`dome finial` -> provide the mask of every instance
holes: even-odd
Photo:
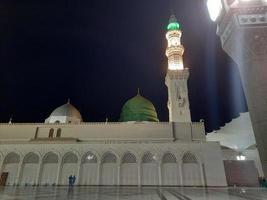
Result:
[[[70,104],[70,99],[69,97],[67,103]]]
[[[178,30],[180,29],[180,25],[177,20],[175,15],[172,13],[170,19],[169,18],[169,23],[167,27],[168,32],[169,31]]]
[[[137,88],[137,95],[140,95],[140,88]]]

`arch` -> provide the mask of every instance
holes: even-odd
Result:
[[[4,160],[4,163],[19,163],[20,161],[20,155],[18,153],[14,152],[11,152],[7,154]]]
[[[21,172],[21,179],[20,181],[21,185],[34,185],[38,183],[36,181],[38,168],[39,167],[40,157],[39,155],[33,152],[30,152],[24,157]]]
[[[159,183],[159,175],[158,164],[156,161],[156,155],[155,155],[150,152],[145,152],[147,153],[143,154],[141,161],[141,184],[144,185],[158,185]]]
[[[120,177],[120,184],[123,185],[138,185],[138,165],[136,156],[132,153],[130,152],[126,152],[123,156],[121,160]]]
[[[97,163],[98,161],[98,159],[94,152],[88,151],[90,152],[86,152],[82,157],[82,163]]]
[[[101,160],[101,169],[100,184],[103,185],[117,185],[118,181],[118,172],[117,157],[114,153],[110,152],[106,152],[103,156]]]
[[[133,153],[127,152],[123,155],[123,156],[121,160],[122,165],[124,163],[137,163],[137,159],[135,155]]]
[[[182,158],[182,165],[183,181],[183,185],[188,186],[200,186],[202,185],[201,170],[200,163],[199,163],[196,155],[190,152],[185,152]]]
[[[101,160],[101,163],[116,163],[117,161],[117,157],[114,153],[108,152],[104,154]]]
[[[162,158],[162,162],[163,164],[166,163],[177,163],[177,160],[175,155],[169,152],[167,153],[165,153]]]
[[[49,131],[49,135],[48,136],[49,138],[53,138],[54,130],[52,127]]]
[[[83,185],[96,185],[98,184],[97,180],[98,176],[98,159],[94,152],[88,151],[90,152],[86,152],[82,157],[81,163],[80,178],[80,184]]]
[[[71,152],[68,152],[63,156],[60,176],[60,184],[63,185],[68,185],[68,178],[71,174],[72,175],[76,177],[77,177],[78,165],[78,157],[75,153]]]
[[[15,185],[17,180],[18,171],[18,167],[20,162],[20,155],[18,153],[14,152],[11,152],[7,154],[3,161],[3,165],[2,170],[3,168],[2,172],[6,172],[8,173],[7,182],[6,180],[6,185]]]
[[[59,161],[59,157],[56,153],[52,152],[49,152],[43,157],[42,162],[42,168],[40,177],[40,184],[43,185],[51,185],[56,184],[58,169]]]
[[[174,185],[179,185],[180,181],[180,175],[178,166],[176,156],[173,154],[169,152],[167,152],[163,155],[162,160],[161,170],[162,178],[162,185],[168,186],[167,185],[173,186]]]

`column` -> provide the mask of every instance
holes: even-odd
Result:
[[[98,163],[97,174],[97,185],[98,185],[102,184],[100,183],[101,173],[101,162]]]
[[[43,164],[42,160],[40,160],[39,165],[37,170],[37,174],[35,182],[36,185],[39,185],[40,183],[40,178],[42,171],[42,164]]]
[[[60,179],[62,166],[62,159],[60,159],[60,162],[58,164],[57,176],[55,184],[57,185],[61,184],[59,183]]]
[[[183,186],[183,174],[182,167],[182,163],[178,163],[179,172],[180,176],[180,186]]]
[[[16,179],[15,184],[18,185],[20,184],[21,173],[23,166],[23,160],[25,159],[21,159],[18,165],[18,167]]]
[[[3,170],[4,158],[1,160],[0,161],[0,175],[1,175]]]
[[[161,187],[162,183],[162,174],[161,167],[161,163],[159,163],[158,166],[158,172],[159,184]]]
[[[80,175],[81,177],[80,173],[81,169],[81,164],[82,160],[80,159],[78,159],[77,166],[77,172],[76,185],[79,185],[80,183]]]
[[[119,162],[118,166],[117,170],[118,168],[117,181],[117,185],[120,185],[120,172],[121,164]]]
[[[142,185],[141,180],[141,162],[139,162],[138,165],[138,186],[141,186]]]
[[[202,186],[206,186],[204,176],[204,172],[203,174],[204,170],[203,172],[204,168],[203,165],[205,164],[200,163],[200,168],[201,180]]]

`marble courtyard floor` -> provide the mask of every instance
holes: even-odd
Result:
[[[267,200],[267,189],[261,188],[208,188],[186,187],[165,187],[161,188],[153,187],[145,187],[141,188],[133,187],[87,187],[83,186],[70,188],[61,186],[63,187],[10,187],[0,188],[0,200],[66,200],[70,199],[77,200],[143,200]]]

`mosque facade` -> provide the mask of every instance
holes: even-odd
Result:
[[[165,82],[168,89],[168,96],[169,122],[159,122],[154,105],[139,92],[124,104],[118,122],[103,122],[99,123],[83,122],[80,112],[69,102],[55,109],[44,123],[0,123],[0,164],[1,182],[7,185],[67,185],[69,175],[76,175],[75,185],[130,185],[143,186],[147,185],[166,186],[227,186],[221,146],[218,142],[206,141],[204,122],[191,122],[187,83],[189,76],[189,69],[184,67],[182,58],[184,50],[180,40],[182,35],[179,24],[174,16],[171,16],[166,35],[168,43],[166,54],[168,58],[168,68]]]

